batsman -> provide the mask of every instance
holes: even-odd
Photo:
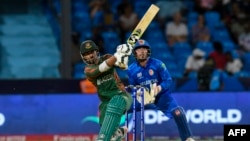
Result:
[[[127,92],[126,93],[124,85],[121,81],[116,71],[116,68],[121,69],[127,69],[128,57],[132,52],[132,47],[126,44],[119,45],[116,52],[114,55],[108,54],[101,56],[99,54],[99,50],[95,43],[91,40],[87,40],[82,42],[80,46],[80,55],[83,61],[86,65],[84,69],[85,74],[87,79],[91,81],[97,88],[98,96],[100,100],[99,109],[100,114],[99,115],[99,119],[100,129],[97,141],[118,141],[122,140],[125,136],[127,131],[126,127],[119,127],[120,122],[122,115],[124,115],[126,111],[130,108],[132,103],[132,99],[131,95]]]
[[[129,84],[134,86],[138,85],[148,88],[144,90],[144,99],[145,109],[154,109],[162,111],[167,117],[174,119],[177,125],[180,136],[182,141],[194,141],[191,131],[187,122],[186,116],[183,107],[179,106],[174,98],[171,94],[171,90],[172,78],[165,65],[162,61],[155,58],[150,57],[151,53],[151,47],[146,40],[141,39],[136,42],[133,48],[133,54],[136,61],[131,64],[128,68],[127,72],[129,79]],[[140,92],[138,92],[136,107],[137,110],[140,110],[140,106],[141,100],[139,96]],[[132,107],[128,112],[132,112]]]

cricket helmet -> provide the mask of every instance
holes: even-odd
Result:
[[[83,42],[82,42],[80,46],[80,54],[82,59],[84,63],[89,64],[94,64],[99,57],[99,50],[97,45],[91,40],[87,40]],[[89,53],[93,54],[91,56],[87,56],[88,52]]]
[[[99,50],[97,45],[91,40],[87,40],[83,42],[82,42],[80,46],[80,54],[82,54],[82,55],[88,52],[96,50],[98,51]]]
[[[133,48],[133,53],[135,57],[136,55],[135,50],[139,48],[143,47],[148,49],[148,56],[150,56],[151,52],[151,47],[147,41],[142,39],[139,39],[136,43]]]

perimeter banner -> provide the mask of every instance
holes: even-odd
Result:
[[[4,95],[0,96],[0,136],[11,135],[54,134],[97,134],[99,130],[98,107],[99,101],[96,95],[73,94],[51,95],[45,94],[38,95],[36,94],[32,95]],[[250,92],[226,93],[221,93],[174,93],[173,95],[179,104],[185,109],[188,122],[195,136],[204,137],[224,136],[223,127],[228,124],[246,125],[250,124]],[[163,115],[160,111],[150,110],[145,110],[145,124],[146,136],[159,136],[178,137],[178,131],[173,119],[169,119]],[[123,117],[121,122],[121,126],[125,122],[125,118]],[[138,128],[140,122],[139,115],[138,117]],[[132,122],[130,118],[128,122]]]

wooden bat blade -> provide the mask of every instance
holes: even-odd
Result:
[[[159,10],[159,7],[153,4],[151,4],[151,5],[146,12],[137,25],[127,40],[127,44],[130,44],[128,45],[134,46],[134,45],[139,38],[140,40],[140,38],[143,34],[149,25],[157,14]]]

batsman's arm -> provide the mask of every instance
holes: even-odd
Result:
[[[99,75],[108,70],[112,67],[113,67],[117,59],[115,56],[111,55],[105,55],[104,58],[107,59],[100,64],[98,65],[90,65],[86,66],[84,72],[87,76],[92,78],[95,77],[99,76]]]

